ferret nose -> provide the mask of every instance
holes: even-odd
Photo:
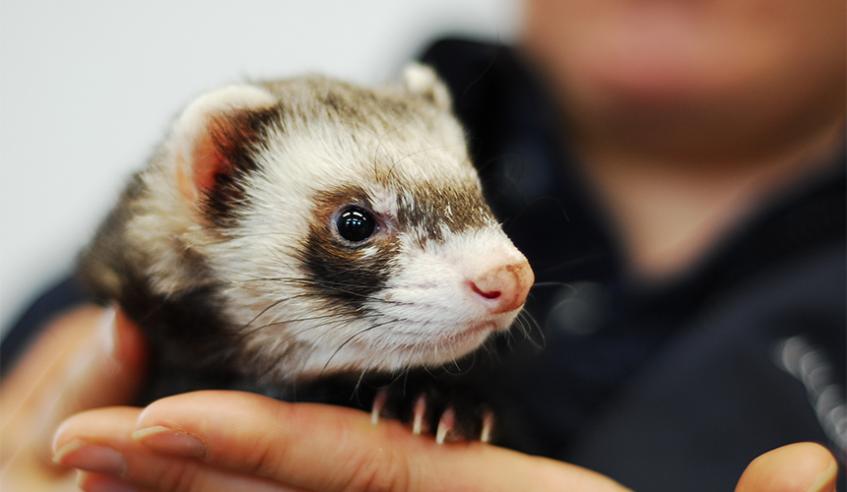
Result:
[[[534,273],[526,260],[521,262],[497,266],[469,281],[470,288],[477,295],[482,298],[489,307],[492,314],[505,313],[519,308],[524,304],[530,288],[534,282]]]

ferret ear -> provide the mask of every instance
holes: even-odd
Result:
[[[177,119],[170,140],[171,158],[175,161],[177,185],[182,195],[192,203],[212,194],[218,186],[232,181],[233,174],[239,171],[239,167],[244,165],[244,154],[257,140],[262,122],[277,103],[276,97],[264,88],[247,84],[228,86],[203,95],[190,104]]]
[[[441,109],[446,111],[451,109],[451,98],[448,88],[431,67],[418,63],[411,63],[406,66],[403,72],[403,78],[405,87],[409,92],[425,98]]]

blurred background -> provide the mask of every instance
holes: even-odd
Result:
[[[506,41],[513,39],[520,21],[519,3],[514,0],[418,0],[316,1],[246,0],[223,2],[149,0],[129,3],[104,0],[1,0],[0,5],[0,163],[4,175],[0,182],[0,334],[34,295],[72,268],[76,252],[83,246],[113,202],[130,172],[140,167],[175,113],[198,92],[240,79],[278,77],[314,70],[364,83],[377,83],[394,77],[400,66],[438,35],[453,32]]]

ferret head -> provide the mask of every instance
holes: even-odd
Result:
[[[478,177],[468,157],[463,131],[451,113],[448,91],[430,69],[417,65],[407,68],[404,83],[372,90],[319,76],[223,88],[200,97],[184,111],[144,179],[148,190],[128,231],[149,251],[148,272],[158,293],[173,296],[199,286],[217,285],[221,311],[239,344],[237,351],[259,375],[273,380],[348,370],[395,370],[413,366],[433,366],[456,359],[478,347],[490,334],[507,329],[523,305],[534,276],[524,256],[511,244],[484,201]]]

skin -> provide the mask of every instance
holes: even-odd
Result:
[[[811,171],[832,149],[844,122],[844,3],[840,0],[717,0],[709,2],[534,0],[528,2],[524,44],[567,110],[563,114],[587,176],[605,202],[623,240],[633,271],[650,279],[674,274],[696,258],[764,195]],[[372,427],[366,415],[348,409],[284,403],[240,392],[197,392],[160,400],[144,409],[114,405],[126,404],[143,371],[143,345],[137,331],[119,316],[110,333],[116,344],[102,344],[98,311],[87,308],[54,322],[0,388],[3,448],[2,484],[12,490],[72,490],[74,468],[83,490],[432,490],[608,490],[623,490],[611,480],[579,467],[476,444],[438,446],[389,421]],[[800,443],[774,450],[754,460],[739,480],[738,491],[833,491],[838,466],[832,456],[818,444]],[[55,466],[46,458],[50,433],[66,415],[53,441]],[[91,347],[115,347],[91,354]]]
[[[145,347],[141,334],[120,315],[115,321],[115,313],[90,306],[80,308],[59,317],[48,325],[0,386],[0,488],[5,490],[50,491],[77,490],[72,477],[64,469],[56,467],[52,461],[51,441],[53,433],[61,421],[68,416],[87,409],[125,403],[132,399],[144,374]]]
[[[583,171],[608,209],[635,274],[650,278],[670,276],[692,263],[737,221],[772,192],[825,164],[843,135],[845,115],[845,21],[847,6],[842,0],[799,2],[791,0],[630,1],[626,0],[532,0],[527,2],[523,47],[562,104],[568,141],[581,161]]]
[[[85,491],[206,491],[245,490],[268,491],[316,491],[383,490],[388,491],[475,490],[571,490],[616,491],[627,490],[609,478],[575,466],[477,443],[436,446],[430,436],[415,436],[397,422],[383,421],[374,427],[368,414],[350,409],[310,404],[289,404],[245,392],[202,391],[165,398],[143,408],[116,406],[130,401],[143,372],[143,341],[138,330],[119,315],[116,323],[103,327],[103,313],[95,308],[82,308],[55,321],[0,387],[3,450],[0,480],[4,490],[75,490],[77,485]],[[739,481],[738,491],[834,491],[837,466],[831,454],[816,443],[800,443],[775,450],[754,460]],[[56,427],[49,460],[50,435]]]

